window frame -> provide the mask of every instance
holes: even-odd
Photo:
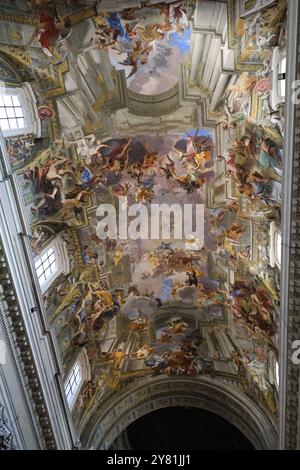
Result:
[[[43,249],[34,259],[34,267],[37,278],[38,286],[39,284],[42,294],[45,293],[61,273],[68,274],[70,270],[69,261],[67,250],[63,241],[60,237],[55,237],[51,242],[46,245]],[[56,268],[52,275],[42,283],[40,283],[37,272],[36,264],[51,248],[54,253],[56,265]]]
[[[269,245],[270,243],[269,250],[270,262],[270,266],[274,268],[276,265],[279,270],[281,270],[281,259],[278,258],[277,241],[279,236],[281,239],[281,247],[282,245],[282,237],[281,228],[277,223],[273,221],[270,226],[270,240]]]
[[[67,402],[70,409],[73,407],[75,403],[83,384],[84,380],[82,372],[82,368],[80,363],[77,359],[73,365],[64,384],[64,390]],[[75,381],[76,383],[76,387],[73,393],[73,388]],[[77,368],[78,374],[74,372]],[[77,376],[79,379],[78,383],[77,381]],[[70,391],[70,393],[67,392]],[[71,392],[71,397],[70,395]]]
[[[282,250],[282,236],[280,231],[279,230],[275,232],[274,241],[275,260],[276,264],[279,268],[280,270],[281,266]],[[280,244],[280,248],[278,248],[278,240]]]
[[[285,100],[286,90],[286,78],[282,80],[278,80],[280,79],[278,78],[277,87],[278,87],[277,92],[281,102]],[[277,69],[277,77],[280,75],[284,74],[286,75],[286,64],[287,60],[286,57],[284,57],[278,62]],[[282,71],[282,67],[285,62],[285,69],[283,70]],[[284,92],[282,95],[282,87],[284,87]]]
[[[279,80],[279,75],[284,72],[282,70],[282,65],[286,59],[286,54],[281,51],[277,45],[274,49],[273,53],[271,69],[272,76],[271,83],[272,81],[272,86],[270,94],[270,103],[272,108],[275,109],[282,103],[285,102],[285,96],[282,96],[281,93],[282,82],[285,81],[285,88],[286,86],[286,80]]]
[[[35,267],[40,287],[41,287],[42,291],[45,291],[57,276],[57,272],[59,269],[58,265],[57,252],[55,248],[50,244],[35,260]],[[46,274],[50,269],[50,273],[46,278]],[[45,264],[48,260],[49,265],[45,267]],[[42,269],[40,275],[38,271],[41,267]],[[54,257],[53,262],[50,258]],[[36,265],[40,262],[39,266]],[[54,268],[51,267],[54,265]]]
[[[19,100],[23,112],[24,122],[24,127],[11,129],[2,130],[0,125],[0,129],[4,138],[11,137],[19,136],[29,134],[35,134],[38,138],[41,134],[41,123],[38,114],[36,103],[36,99],[30,85],[26,83],[24,85],[15,87],[7,86],[0,86],[0,95],[2,96],[6,95],[13,96],[17,96]]]
[[[9,133],[14,131],[23,132],[24,129],[26,129],[27,118],[25,109],[21,99],[18,93],[0,93],[0,97],[3,102],[0,102],[0,109],[6,111],[4,112],[5,116],[0,116],[0,125],[2,132]],[[9,96],[12,100],[12,104],[6,104],[4,98]],[[5,119],[8,123],[9,127],[8,129],[3,129],[2,124]],[[17,124],[17,127],[10,127],[11,124],[11,120],[15,120]],[[9,116],[9,110],[13,109],[14,116]],[[19,127],[19,120],[23,120],[23,125]],[[17,115],[16,110],[20,109],[20,115]],[[17,98],[18,104],[14,103],[14,98]]]
[[[78,353],[75,358],[70,368],[65,375],[65,378],[63,382],[63,389],[65,394],[66,400],[68,406],[70,411],[72,411],[83,387],[86,382],[91,380],[91,369],[89,360],[86,348],[84,346]],[[74,369],[78,363],[80,370],[80,381],[77,387],[75,392],[72,396],[72,398],[69,402],[66,392],[67,386],[74,370]]]

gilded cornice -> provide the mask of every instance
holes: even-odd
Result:
[[[22,24],[30,25],[34,25],[38,23],[38,19],[35,17],[31,15],[25,16],[26,15],[14,14],[0,12],[0,20],[17,23]]]

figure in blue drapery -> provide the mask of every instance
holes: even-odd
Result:
[[[120,16],[116,13],[110,13],[110,14],[106,16],[106,20],[110,28],[114,30],[118,33],[117,39],[120,41],[125,42],[130,42],[130,37],[128,32],[122,23],[121,20]]]

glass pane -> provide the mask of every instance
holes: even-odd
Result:
[[[5,106],[13,106],[13,104],[12,99],[10,95],[3,95],[3,98]]]
[[[9,119],[9,123],[10,129],[17,129],[18,127],[16,119]]]
[[[12,97],[13,105],[16,106],[20,106],[20,102],[18,96],[14,95]]]
[[[284,98],[285,96],[286,85],[286,81],[285,79],[283,80],[279,80],[278,83],[278,93],[281,98]],[[286,59],[285,57],[278,65],[278,74],[282,74],[286,73]]]
[[[43,264],[44,269],[48,268],[50,264],[49,261],[49,259],[48,259],[44,261]]]
[[[21,107],[16,107],[14,108],[16,117],[23,117],[23,111]]]
[[[0,106],[4,106],[4,103],[2,95],[0,95]]]
[[[6,118],[7,116],[6,112],[4,107],[0,107],[0,118]]]
[[[56,272],[57,268],[56,267],[56,263],[55,262],[51,264],[51,269],[52,273]]]
[[[70,385],[71,391],[73,391],[76,383],[74,372],[73,370],[70,380]]]
[[[279,71],[280,74],[285,73],[286,73],[286,66],[287,60],[286,58],[282,60],[280,64]]]
[[[279,366],[278,362],[276,362],[275,371],[275,379],[278,386],[279,384]]]
[[[57,266],[55,258],[55,253],[52,247],[51,247],[41,256],[35,261],[35,266],[41,288],[44,285],[49,283],[53,277],[57,270]]]
[[[47,268],[44,273],[45,274],[45,278],[48,279],[49,279],[50,275],[51,277],[51,272],[50,268]]]
[[[7,119],[0,119],[0,123],[2,131],[3,130],[8,130],[9,128],[9,124]]]
[[[74,366],[64,387],[65,392],[67,399],[69,405],[71,405],[75,398],[80,387],[82,379],[80,366],[78,362],[74,365]]]
[[[46,278],[45,280],[44,274],[40,277],[39,278],[39,283],[41,287],[45,284]]]
[[[7,107],[6,109],[7,117],[11,118],[15,118],[15,114],[14,109],[13,107]]]
[[[38,277],[40,277],[42,275],[43,271],[43,267],[41,266],[37,268],[36,271]]]
[[[278,82],[279,86],[279,93],[280,97],[285,97],[286,85],[286,80],[281,80]]]
[[[281,244],[282,238],[281,240],[281,235],[278,233],[276,237],[276,257],[279,263],[281,264]]]
[[[17,120],[18,126],[19,128],[23,128],[24,126],[24,119],[22,118],[18,118]]]

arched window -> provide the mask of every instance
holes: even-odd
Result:
[[[271,267],[275,267],[276,265],[280,270],[281,266],[282,246],[282,242],[281,229],[279,225],[274,222],[272,222],[270,226],[270,248],[269,246],[270,254],[270,263]]]
[[[18,135],[22,135],[32,133],[38,136],[40,135],[40,121],[38,117],[35,97],[29,84],[25,84],[21,87],[0,87],[0,127],[4,137],[10,137]]]
[[[50,246],[45,253],[41,256],[35,261],[35,266],[37,275],[41,288],[50,281],[51,283],[52,278],[55,277],[58,270],[58,264],[56,258],[56,254],[52,246]]]
[[[63,241],[60,237],[56,237],[52,242],[45,247],[42,251],[34,260],[36,273],[42,292],[44,293],[58,276],[60,273],[69,274],[69,261],[67,251],[65,245]]]
[[[67,400],[69,407],[71,407],[75,400],[78,394],[82,384],[83,380],[82,376],[80,362],[76,361],[69,375],[64,387]]]
[[[25,126],[24,114],[24,110],[21,104],[20,99],[18,95],[14,95],[8,94],[7,95],[1,94],[0,97],[0,123],[2,131],[12,130],[17,129],[23,129]]]
[[[286,84],[286,69],[287,61],[286,57],[278,47],[275,47],[273,52],[272,65],[272,87],[270,95],[271,103],[271,107],[275,110],[279,104],[285,102]]]
[[[282,244],[282,237],[280,232],[276,232],[275,235],[275,255],[276,263],[278,267],[281,267],[281,262]]]
[[[64,389],[68,405],[71,411],[73,407],[85,381],[91,380],[91,373],[90,366],[86,349],[82,348],[78,354],[73,365],[69,371],[66,379],[64,383]]]
[[[279,62],[278,67],[278,93],[280,97],[283,100],[285,98],[286,90],[286,65],[287,61],[286,57]]]

